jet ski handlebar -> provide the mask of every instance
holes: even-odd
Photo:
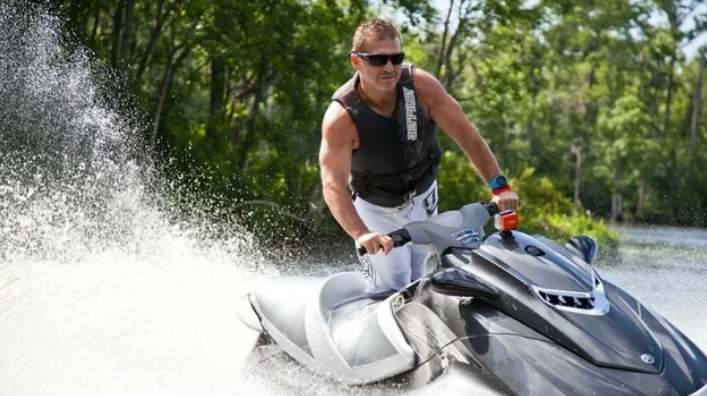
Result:
[[[494,216],[498,214],[499,214],[500,211],[498,207],[495,203],[481,203],[484,205],[490,216]]]
[[[411,241],[411,237],[409,233],[404,227],[395,231],[386,234],[393,239],[393,248],[403,246]],[[499,209],[496,204],[492,203],[482,203],[488,212],[490,216],[494,216],[499,214]],[[361,246],[357,247],[358,255],[364,255],[368,253],[365,247]]]
[[[397,230],[387,234],[387,235],[393,239],[393,247],[399,247],[404,245],[411,241],[411,237],[409,233],[406,229],[402,228],[402,229]],[[364,246],[359,246],[357,249],[359,255],[364,255],[368,253]]]

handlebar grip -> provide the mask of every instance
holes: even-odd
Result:
[[[484,205],[486,208],[490,216],[494,216],[499,213],[499,209],[497,205],[493,203],[484,203]]]
[[[399,247],[404,245],[411,241],[411,237],[406,229],[400,229],[387,234],[387,235],[393,239],[393,247]],[[357,249],[358,255],[364,255],[368,253],[365,247],[359,246]]]

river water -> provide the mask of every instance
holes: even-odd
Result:
[[[664,316],[700,346],[703,351],[707,351],[707,263],[707,230],[699,229],[682,229],[670,227],[634,227],[619,229],[622,239],[620,254],[621,264],[612,266],[599,266],[602,275],[637,297],[648,306]]]
[[[105,93],[110,74],[95,67],[85,51],[62,51],[61,22],[43,10],[10,0],[0,3],[0,341],[0,395],[378,395],[395,393],[394,389],[370,387],[350,389],[314,377],[279,353],[259,367],[241,367],[253,335],[238,323],[234,302],[258,280],[280,274],[325,274],[357,268],[352,258],[330,264],[315,260],[276,264],[264,257],[250,236],[233,223],[215,231],[207,215],[180,216],[173,203],[178,198],[199,209],[199,199],[172,189],[140,154],[137,133],[145,128],[117,114],[111,92]],[[674,323],[707,351],[707,239],[707,231],[661,228],[623,228],[620,265],[599,264],[602,274],[634,294]]]

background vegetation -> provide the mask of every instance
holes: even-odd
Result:
[[[703,83],[707,58],[703,47],[688,59],[683,50],[707,31],[707,11],[698,0],[538,0],[452,0],[432,2],[412,0],[56,0],[54,4],[67,22],[75,40],[92,50],[96,59],[111,68],[120,87],[145,116],[142,140],[166,175],[237,214],[255,230],[277,230],[296,237],[340,231],[322,199],[317,160],[321,120],[333,92],[353,74],[347,55],[355,27],[362,21],[382,12],[401,26],[408,60],[436,75],[481,131],[524,201],[521,213],[527,228],[560,237],[588,232],[607,242],[617,238],[599,219],[707,227],[707,115]],[[443,210],[462,204],[490,196],[457,148],[446,136],[442,142],[445,152],[440,183]]]

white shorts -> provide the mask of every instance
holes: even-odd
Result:
[[[411,282],[421,278],[426,272],[427,261],[431,254],[430,250],[425,246],[407,245],[402,247],[394,248],[387,256],[380,252],[374,255],[358,256],[364,267],[363,271],[368,281],[368,292],[372,294],[382,293],[391,290],[400,290]],[[406,224],[413,221],[425,220],[431,216],[437,214],[437,208],[438,198],[436,180],[427,191],[412,198],[410,202],[397,207],[389,208],[372,204],[360,198],[355,198],[354,205],[358,214],[370,231],[388,233],[401,228]]]

